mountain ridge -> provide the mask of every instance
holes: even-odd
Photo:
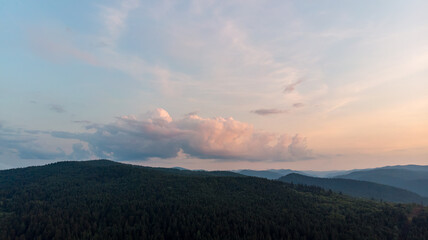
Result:
[[[428,222],[428,210],[414,211],[415,205],[396,205],[356,199],[326,191],[316,187],[299,186],[255,177],[249,177],[221,172],[221,176],[217,176],[218,172],[198,172],[182,170],[144,167],[103,161],[99,162],[66,162],[37,167],[0,171],[0,239],[167,239],[259,239],[263,238],[280,239],[365,239],[369,238],[384,239],[404,238],[415,239],[428,232],[424,224]],[[417,213],[412,219],[407,218],[412,212]],[[374,229],[368,226],[379,226]]]
[[[301,175],[301,174],[292,173],[277,179],[280,181],[297,184],[311,185],[321,187],[325,189],[343,193],[350,196],[370,199],[401,203],[415,203],[419,204],[421,203],[428,204],[428,198],[425,198],[415,193],[402,189],[386,185],[370,182],[350,179],[332,178],[319,178]]]
[[[390,167],[375,169],[358,171],[354,172],[344,175],[336,176],[339,178],[368,181],[377,183],[396,187],[405,189],[416,193],[424,197],[428,197],[428,188],[425,186],[428,186],[428,168],[425,166],[411,167],[413,170],[406,169],[406,167],[401,167],[393,166],[395,167]]]

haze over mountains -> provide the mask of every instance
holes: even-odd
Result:
[[[371,199],[391,202],[406,203],[419,203],[428,204],[428,198],[424,198],[417,194],[406,190],[386,185],[365,181],[336,178],[320,178],[307,176],[295,173],[293,173],[277,179],[280,181],[297,184],[322,187],[323,188],[355,197]]]
[[[237,170],[233,171],[244,175],[251,176],[260,177],[270,179],[277,179],[288,174],[292,173],[296,173],[317,177],[333,177],[339,175],[345,174],[356,170],[344,171],[314,171],[310,170],[302,171],[287,169],[279,169],[259,170],[255,170],[245,169],[243,170]]]
[[[297,173],[315,177],[328,177],[332,178],[332,177],[348,175],[348,174],[356,172],[368,172],[374,170],[381,169],[390,170],[388,169],[397,170],[405,170],[403,176],[407,175],[405,171],[415,171],[418,176],[427,176],[423,174],[428,173],[428,166],[418,165],[397,165],[395,166],[388,166],[376,168],[359,169],[347,170],[337,170],[325,171],[303,170],[281,169],[255,170],[247,169],[237,170],[234,171],[245,175],[250,174],[259,175],[260,177],[264,177],[270,179],[275,179],[274,177],[278,175],[283,176],[292,173]],[[408,176],[409,175],[415,174],[411,172],[407,172]],[[409,176],[409,178],[415,178],[410,176]]]
[[[428,205],[428,166],[410,165],[399,165],[395,166],[388,166],[372,169],[362,169],[329,171],[301,171],[286,169],[253,170],[247,169],[232,171],[247,176],[263,178],[290,183],[321,187],[322,188],[355,197],[391,202],[404,203],[414,203]],[[184,169],[177,166],[177,169]]]
[[[397,187],[412,191],[421,195],[422,196],[428,197],[428,171],[426,166],[397,166],[391,167],[377,169],[358,171],[343,175],[338,176],[336,177],[358,180],[364,180]]]
[[[297,184],[301,184],[317,186],[346,194],[351,196],[395,202],[410,203],[428,203],[428,166],[408,165],[403,166],[389,166],[372,169],[360,169],[345,171],[330,171],[326,172],[318,171],[296,171],[288,169],[259,171],[255,170],[238,170],[237,172],[243,175],[261,177],[269,179],[278,179],[285,182],[292,182]]]
[[[299,171],[288,169],[250,170],[251,169],[238,170],[232,171],[243,175],[263,178],[298,184],[302,184],[312,186],[316,186],[342,193],[350,196],[385,201],[403,203],[409,203],[428,204],[428,166],[410,165],[398,165],[396,166],[389,166],[372,169],[361,169],[337,171]]]

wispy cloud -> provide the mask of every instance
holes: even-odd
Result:
[[[49,150],[41,146],[37,141],[37,134],[41,133],[40,131],[36,131],[17,129],[5,127],[0,125],[0,154],[16,154],[19,158],[24,159],[38,159],[42,160],[53,159],[57,159],[64,158],[66,155],[64,151],[60,148],[56,148],[55,150]]]
[[[288,113],[288,111],[286,110],[284,110],[272,108],[273,109],[259,109],[251,111],[252,113],[256,113],[255,114],[264,116],[269,115],[281,114]]]
[[[65,140],[52,137],[50,131],[46,131],[27,129],[8,127],[0,125],[0,156],[18,157],[18,159],[35,161],[46,160],[80,160],[89,159],[94,156],[90,153],[86,143],[81,142],[77,142],[73,140]],[[15,164],[18,166],[21,164],[17,163]]]
[[[297,86],[303,82],[303,79],[301,79],[293,83],[286,85],[283,91],[283,92],[287,94],[293,92],[296,88]]]
[[[62,113],[66,112],[66,111],[63,106],[62,106],[58,104],[50,104],[49,107],[50,110],[57,113]]]
[[[84,124],[90,124],[91,122],[92,121],[82,120],[76,120],[72,121],[73,123]]]
[[[294,102],[293,107],[298,108],[304,107],[306,105],[303,103],[298,102],[300,103],[295,103]]]
[[[152,63],[140,55],[131,53],[124,51],[118,43],[123,36],[128,26],[128,19],[131,13],[139,8],[140,4],[138,0],[128,0],[126,1],[121,1],[120,4],[111,6],[101,5],[97,6],[99,11],[98,15],[101,25],[99,32],[93,35],[65,32],[59,28],[51,27],[44,27],[30,30],[29,33],[30,44],[35,52],[54,63],[58,63],[58,60],[69,59],[78,60],[90,65],[121,71],[135,80],[143,83],[166,96],[171,96],[180,91],[180,84],[177,82],[188,83],[190,78],[185,74],[175,71],[156,63]]]
[[[192,111],[194,112],[190,112],[185,115],[185,116],[189,116],[198,115],[199,113],[199,111]]]
[[[120,37],[122,33],[126,28],[127,19],[130,12],[135,9],[139,7],[139,0],[125,0],[120,2],[119,6],[100,6],[100,15],[104,25],[106,31],[104,36],[101,38],[103,43],[111,47],[115,47],[117,41]]]
[[[90,65],[96,66],[100,65],[99,59],[94,54],[89,51],[77,46],[73,39],[72,35],[68,32],[61,29],[52,28],[44,27],[33,27],[28,30],[28,34],[29,44],[33,51],[52,62],[56,63],[60,63],[64,61],[64,60],[75,59]]]

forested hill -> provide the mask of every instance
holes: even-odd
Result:
[[[331,178],[319,178],[301,175],[300,174],[293,173],[278,179],[280,181],[297,184],[311,185],[321,187],[325,189],[330,189],[336,192],[340,192],[351,196],[392,202],[407,203],[428,203],[428,199],[424,198],[417,194],[406,190],[390,186],[365,181],[361,181],[349,179]]]
[[[428,166],[420,166],[410,165],[408,166],[395,166],[375,169],[367,170],[356,171],[345,175],[337,176],[338,178],[342,178],[368,181],[393,186],[411,191],[428,198]]]
[[[37,167],[0,171],[0,239],[259,239],[428,239],[428,211],[416,205],[395,205],[355,199],[323,190],[321,188],[300,186],[253,177],[243,177],[235,173],[221,172],[198,172],[133,166],[107,161],[90,161],[86,162],[65,162]]]
[[[280,173],[274,172],[267,170],[263,171],[251,170],[240,170],[236,172],[238,173],[246,176],[250,176],[264,178],[274,180],[272,179],[277,179],[283,176],[285,176]]]

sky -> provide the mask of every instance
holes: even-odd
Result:
[[[140,1],[136,0],[110,1],[0,1],[0,169],[22,167],[66,160],[106,159],[148,166],[173,167],[178,166],[190,169],[258,169],[337,170],[411,164],[428,165],[428,13],[428,1],[263,1],[251,0],[214,1]]]

